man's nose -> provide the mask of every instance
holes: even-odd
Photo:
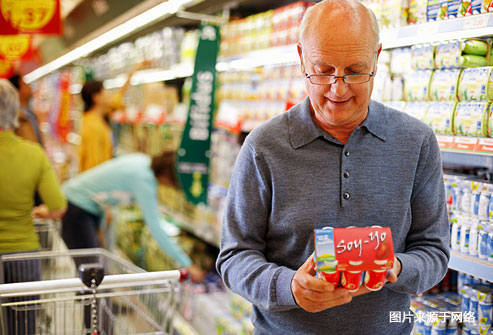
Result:
[[[340,96],[344,95],[348,89],[348,84],[345,83],[342,77],[337,77],[339,78],[335,78],[335,83],[333,84],[331,84],[331,91],[337,95]]]

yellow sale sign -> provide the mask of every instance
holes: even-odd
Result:
[[[4,35],[8,34],[29,33],[61,34],[60,4],[60,0],[0,0],[0,34]]]
[[[31,35],[6,35],[4,36],[0,36],[0,57],[7,60],[14,60],[22,58],[26,56],[30,50],[31,42]]]

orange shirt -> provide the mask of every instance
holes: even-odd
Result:
[[[97,112],[89,111],[83,115],[82,119],[81,134],[81,143],[79,149],[79,172],[82,172],[91,168],[103,162],[112,158],[112,145],[111,132],[110,128],[104,120]]]

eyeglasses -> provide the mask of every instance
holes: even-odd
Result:
[[[331,85],[336,83],[338,78],[342,79],[344,83],[349,84],[360,84],[368,82],[375,74],[376,62],[376,52],[375,55],[375,63],[373,71],[370,73],[365,73],[349,74],[341,76],[329,75],[320,75],[314,74],[310,75],[305,72],[306,79],[309,79],[310,83],[317,85]]]

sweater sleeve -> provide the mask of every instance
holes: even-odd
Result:
[[[254,151],[248,144],[244,144],[241,149],[236,161],[234,171],[229,188],[222,228],[220,253],[216,265],[219,272],[226,286],[256,305],[268,310],[281,311],[298,308],[291,293],[291,282],[295,271],[268,261],[265,256],[266,243],[265,239],[271,204],[271,186],[268,169],[262,158],[257,156]]]
[[[179,263],[182,267],[189,267],[192,263],[190,259],[182,250],[166,233],[162,225],[161,215],[158,209],[157,194],[157,189],[156,184],[152,181],[145,178],[134,180],[134,193],[138,204],[143,214],[145,223],[149,228],[152,235],[163,251]]]
[[[438,143],[435,137],[432,133],[422,147],[411,198],[411,207],[412,223],[406,239],[406,248],[404,252],[395,254],[403,266],[397,282],[386,284],[386,287],[401,293],[418,294],[436,285],[445,275],[448,267],[450,232],[446,206],[441,159]]]

